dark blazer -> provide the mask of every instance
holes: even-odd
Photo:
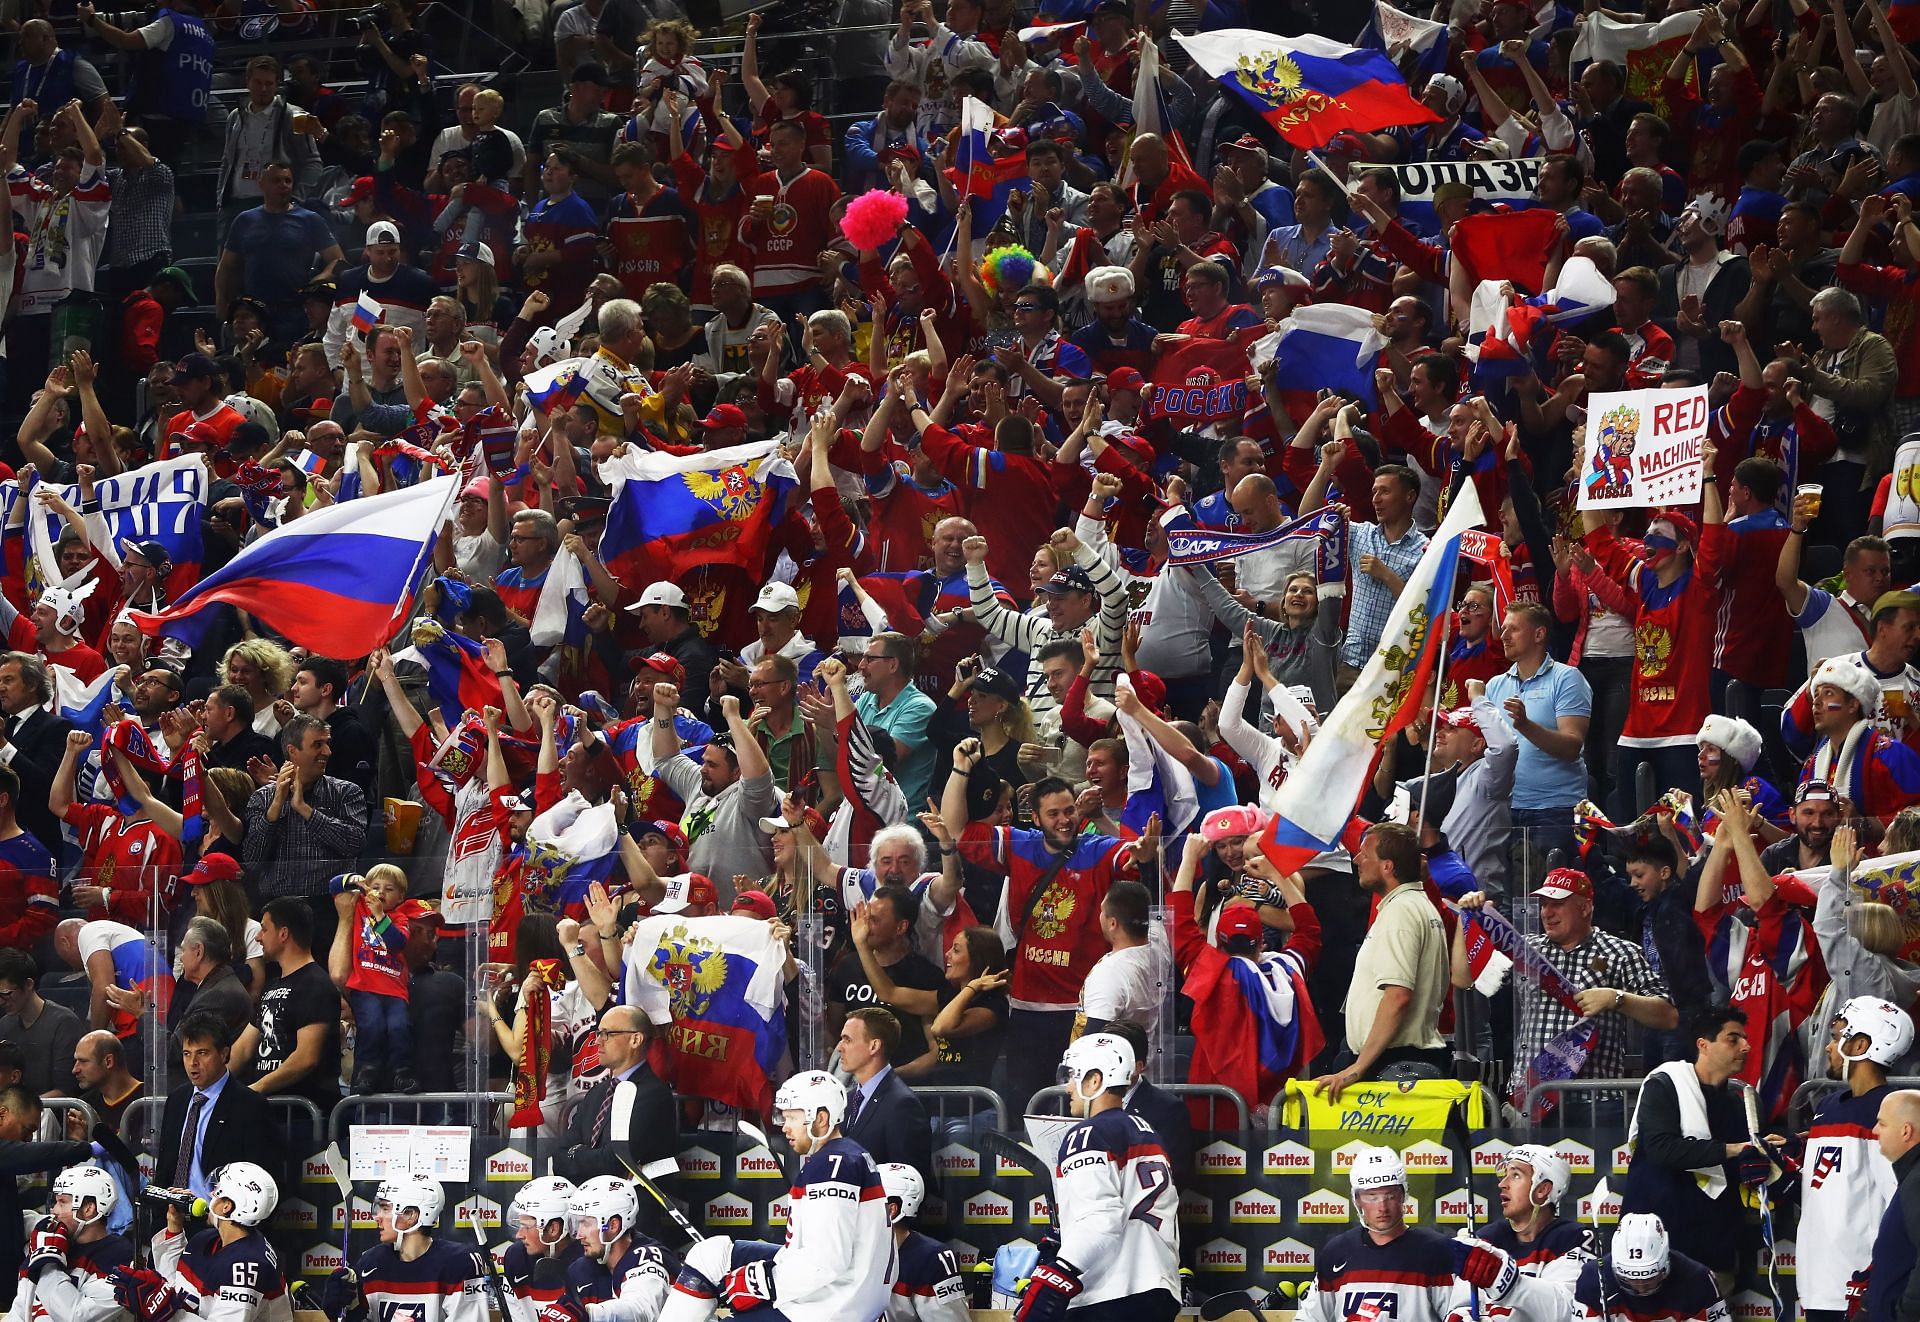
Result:
[[[20,788],[16,801],[16,813],[19,824],[37,838],[58,858],[63,847],[59,822],[48,807],[48,791],[64,756],[66,736],[74,727],[65,720],[36,707],[23,714],[20,726],[8,739],[13,753],[7,764],[19,776]]]
[[[1137,1115],[1151,1125],[1169,1159],[1176,1184],[1183,1184],[1192,1175],[1193,1135],[1189,1108],[1177,1097],[1143,1080],[1134,1089],[1124,1108]]]
[[[555,1163],[556,1171],[578,1184],[598,1174],[626,1178],[656,1161],[678,1157],[679,1116],[670,1086],[643,1063],[630,1077],[635,1086],[626,1119],[626,1142],[616,1143],[607,1136],[620,1131],[622,1117],[610,1113],[606,1135],[594,1133],[603,1100],[620,1082],[610,1076],[598,1081],[576,1104],[568,1122],[562,1157]]]
[[[933,1182],[931,1127],[925,1106],[904,1080],[895,1072],[890,1071],[872,1096],[865,1100],[853,1120],[845,1126],[845,1135],[867,1149],[876,1164],[899,1162],[913,1167],[930,1186]]]
[[[182,983],[176,986],[168,1015],[168,1029],[176,1029],[188,1013],[205,1012],[215,1014],[227,1023],[235,1037],[251,1021],[254,1005],[247,988],[230,964],[216,970],[199,984]]]
[[[240,1159],[253,1162],[266,1169],[279,1187],[287,1188],[284,1135],[266,1097],[251,1090],[234,1077],[229,1077],[208,1117],[200,1158],[202,1169],[209,1177],[221,1166]],[[183,1129],[194,1087],[183,1084],[168,1095],[163,1113],[154,1178],[156,1185],[171,1185],[178,1162]]]

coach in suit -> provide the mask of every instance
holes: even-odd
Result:
[[[13,771],[21,783],[15,801],[17,822],[59,858],[63,849],[60,824],[48,806],[48,791],[63,760],[67,734],[74,728],[69,722],[42,709],[53,696],[52,682],[46,663],[36,656],[21,652],[0,653],[0,763]]]
[[[189,1189],[201,1197],[209,1196],[214,1174],[230,1161],[247,1160],[262,1165],[282,1188],[287,1187],[282,1138],[267,1099],[228,1074],[235,1029],[217,1013],[190,1012],[177,1031],[186,1083],[168,1095],[163,1113],[154,1179],[156,1185]]]
[[[578,1101],[568,1122],[564,1154],[556,1164],[557,1172],[578,1183],[597,1175],[629,1176],[636,1171],[654,1178],[677,1171],[678,1114],[670,1086],[650,1069],[646,1057],[653,1029],[642,1011],[631,1005],[616,1005],[603,1012],[599,1024],[599,1057],[607,1073]]]
[[[848,1089],[848,1109],[842,1132],[866,1149],[876,1164],[898,1162],[913,1166],[930,1185],[932,1181],[932,1138],[928,1115],[921,1100],[892,1069],[889,1061],[900,1040],[901,1025],[891,1011],[881,1007],[866,1007],[849,1013],[837,1047],[843,1068],[853,1077]]]

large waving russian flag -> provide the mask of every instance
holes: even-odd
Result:
[[[661,1030],[675,1091],[750,1110],[765,1110],[771,1099],[771,1076],[787,1046],[783,971],[788,951],[771,926],[756,918],[734,915],[688,918],[681,914],[665,914],[643,919],[631,939],[624,977],[624,1002],[640,1007]]]
[[[1291,145],[1311,149],[1320,147],[1341,131],[1370,132],[1397,126],[1436,123],[1441,119],[1412,96],[1405,80],[1385,52],[1358,48],[1312,35],[1286,37],[1252,29],[1224,29],[1190,35],[1175,34],[1197,64],[1229,90],[1253,106]]]
[[[1374,375],[1385,340],[1376,327],[1373,313],[1365,308],[1324,302],[1298,307],[1276,327],[1273,354],[1276,365],[1275,382],[1280,390],[1317,392],[1322,387],[1353,396],[1370,410],[1379,407]]]
[[[603,562],[622,583],[632,586],[681,575],[702,564],[729,564],[755,572],[760,571],[770,531],[784,518],[798,486],[794,471],[770,440],[685,456],[631,452],[605,460],[598,473],[613,488],[612,505],[599,549]]]
[[[1377,645],[1352,689],[1337,703],[1296,768],[1275,795],[1276,818],[1259,840],[1261,849],[1283,873],[1298,871],[1312,856],[1332,848],[1341,840],[1372,774],[1380,749],[1421,712],[1441,657],[1441,622],[1452,609],[1463,536],[1483,524],[1484,516],[1474,483],[1464,484],[1399,595]]]
[[[179,638],[190,646],[199,646],[216,616],[209,608],[220,603],[244,610],[295,644],[326,656],[361,657],[385,643],[402,617],[430,554],[434,539],[450,512],[459,480],[451,474],[408,488],[315,510],[264,535],[161,613],[129,612],[142,632]]]

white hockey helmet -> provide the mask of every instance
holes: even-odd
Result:
[[[1520,1144],[1510,1148],[1504,1160],[1503,1167],[1522,1165],[1528,1166],[1533,1183],[1530,1188],[1531,1201],[1537,1206],[1557,1206],[1568,1189],[1571,1171],[1566,1160],[1551,1148],[1542,1144]],[[1552,1189],[1545,1199],[1540,1198],[1539,1187],[1542,1183],[1549,1183]]]
[[[216,1173],[208,1199],[210,1221],[227,1220],[244,1227],[253,1228],[262,1225],[272,1214],[278,1203],[277,1186],[267,1171],[256,1163],[242,1161],[226,1164]],[[223,1199],[230,1200],[232,1205],[230,1213],[223,1216],[212,1210]]]
[[[611,1223],[617,1217],[620,1221],[619,1235],[625,1235],[633,1231],[639,1210],[638,1196],[634,1184],[623,1178],[603,1175],[590,1178],[575,1189],[569,1203],[569,1211],[577,1220],[590,1218],[596,1223],[603,1247],[617,1237]]]
[[[1864,1059],[1891,1069],[1911,1051],[1916,1033],[1911,1017],[1892,1002],[1873,996],[1855,996],[1844,1004],[1836,1017],[1846,1025],[1838,1049],[1841,1059],[1850,1065],[1855,1061]],[[1870,1040],[1867,1048],[1861,1055],[1848,1055],[1845,1048],[1849,1038],[1863,1034]]]
[[[536,1178],[522,1187],[510,1204],[509,1215],[515,1219],[526,1217],[534,1220],[543,1243],[559,1242],[546,1239],[546,1228],[551,1221],[558,1220],[562,1223],[561,1239],[565,1238],[571,1230],[572,1201],[577,1191],[573,1183],[562,1177],[549,1175]]]
[[[445,1204],[445,1195],[439,1183],[429,1178],[407,1174],[396,1174],[382,1181],[376,1192],[376,1205],[386,1204],[395,1216],[395,1229],[399,1229],[397,1219],[402,1212],[410,1210],[416,1213],[417,1218],[410,1230],[426,1231],[436,1226]]]
[[[909,1220],[916,1216],[923,1200],[925,1188],[923,1179],[913,1167],[906,1163],[882,1163],[877,1168],[885,1197],[890,1200],[897,1199],[900,1205],[898,1213],[889,1216],[889,1225]]]
[[[1096,1095],[1082,1091],[1081,1082],[1088,1074],[1098,1073],[1102,1080],[1102,1091],[1125,1090],[1133,1082],[1136,1060],[1131,1043],[1116,1034],[1098,1032],[1086,1034],[1070,1044],[1063,1055],[1058,1074],[1059,1082],[1070,1090],[1071,1094],[1085,1101]]]
[[[780,1085],[773,1099],[775,1115],[789,1111],[799,1111],[805,1114],[808,1133],[813,1132],[819,1110],[824,1109],[828,1112],[828,1132],[842,1124],[846,1114],[847,1098],[845,1086],[824,1070],[807,1070],[793,1075]]]
[[[109,1174],[99,1166],[89,1162],[66,1168],[57,1176],[52,1186],[52,1193],[55,1199],[63,1195],[70,1197],[73,1219],[76,1226],[83,1227],[105,1219],[118,1202],[118,1188]],[[96,1207],[92,1216],[82,1215],[82,1204],[91,1199]]]
[[[1659,1216],[1649,1213],[1633,1213],[1622,1217],[1614,1234],[1610,1251],[1610,1261],[1614,1277],[1630,1289],[1638,1287],[1642,1293],[1650,1291],[1666,1278],[1669,1268],[1669,1236]]]
[[[1389,1147],[1362,1147],[1355,1157],[1349,1173],[1350,1190],[1356,1195],[1372,1190],[1394,1187],[1406,1187],[1406,1174],[1404,1164],[1399,1154]]]

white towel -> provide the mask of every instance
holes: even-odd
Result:
[[[1664,1076],[1670,1080],[1677,1095],[1682,1133],[1689,1138],[1708,1140],[1713,1138],[1708,1121],[1703,1091],[1693,1065],[1688,1062],[1668,1062],[1651,1071],[1647,1077]],[[1728,1186],[1722,1162],[1717,1160],[1708,1168],[1695,1168],[1695,1178],[1709,1198],[1719,1198]],[[1639,1114],[1638,1099],[1628,1129],[1629,1145],[1636,1142]]]

